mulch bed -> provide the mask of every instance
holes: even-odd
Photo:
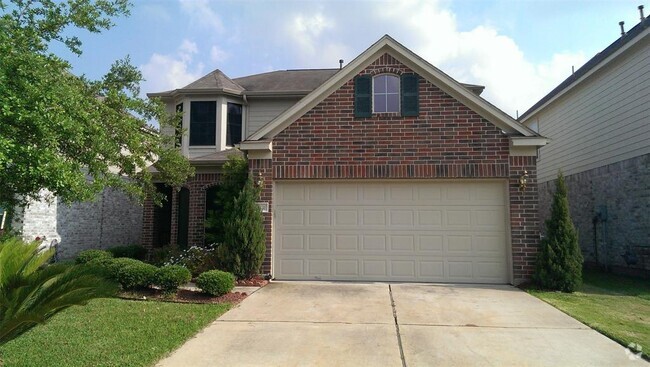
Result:
[[[131,300],[149,301],[150,300],[167,302],[184,303],[212,304],[227,303],[235,304],[240,302],[247,297],[246,292],[232,292],[219,297],[215,297],[208,294],[196,291],[180,289],[175,296],[171,297],[164,295],[162,291],[155,289],[146,289],[135,291],[123,292],[119,294],[120,298]]]
[[[263,277],[258,275],[259,276],[255,276],[248,279],[241,279],[236,281],[236,286],[253,286],[262,287],[268,284],[270,282]]]
[[[118,296],[123,299],[146,301],[150,300],[166,302],[185,303],[211,304],[228,303],[235,304],[240,302],[249,295],[245,292],[232,292],[219,297],[215,297],[202,292],[186,289],[179,289],[175,296],[167,296],[161,290],[153,288],[148,288],[135,291],[129,291],[121,292]],[[235,286],[248,286],[263,287],[270,282],[261,276],[256,276],[248,279],[237,280]]]

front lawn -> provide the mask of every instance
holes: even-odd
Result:
[[[31,366],[35,367],[48,366],[150,366],[182,344],[212,321],[229,309],[230,305],[218,304],[205,305],[158,302],[130,301],[119,299],[95,299],[85,306],[75,306],[57,315],[44,325],[40,325],[0,349],[0,357],[7,367],[18,366]]]
[[[626,346],[630,343],[641,344],[645,359],[650,359],[650,284],[648,280],[638,279],[597,272],[584,272],[584,283],[580,290],[572,294],[534,290],[528,290],[531,294],[545,301],[621,344]]]

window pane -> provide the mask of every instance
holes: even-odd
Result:
[[[386,112],[386,96],[385,94],[381,94],[377,95],[377,93],[374,97],[374,112]]]
[[[377,93],[385,93],[386,91],[386,76],[384,75],[379,75],[374,78],[374,92]]]
[[[387,88],[386,89],[388,93],[399,93],[399,78],[391,75],[386,77]]]
[[[203,145],[214,146],[216,143],[216,101],[197,101],[195,102],[191,102],[190,109],[190,145]]]
[[[242,105],[233,103],[228,103],[227,130],[227,134],[226,145],[233,146],[241,142],[242,138]]]
[[[388,94],[387,97],[387,103],[386,112],[399,112],[399,94]]]

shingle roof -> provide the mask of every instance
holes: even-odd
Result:
[[[222,151],[220,151],[203,156],[199,157],[191,158],[190,162],[194,164],[198,164],[205,163],[203,164],[219,163],[226,162],[229,156],[233,155],[238,156],[243,156],[243,152],[237,149],[231,148],[233,149],[229,149]]]
[[[540,100],[531,107],[518,118],[519,121],[523,121],[526,117],[535,111],[566,89],[570,87],[578,80],[606,59],[642,33],[650,24],[650,17],[646,17],[643,21],[639,22],[636,26],[629,30],[625,35],[620,37],[602,51],[597,54],[580,68]]]
[[[216,69],[208,74],[180,89],[223,89],[241,92],[245,89],[240,85],[235,82],[218,69]]]
[[[242,86],[247,92],[308,92],[313,90],[334,75],[340,69],[304,69],[300,70],[285,70],[275,71],[236,78],[233,80],[238,84]]]

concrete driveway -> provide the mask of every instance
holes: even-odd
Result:
[[[228,312],[168,357],[160,362],[159,366],[442,366],[648,366],[643,360],[629,360],[624,348],[547,304],[513,287],[503,286],[412,284],[302,282],[274,282],[248,297],[239,306]]]

